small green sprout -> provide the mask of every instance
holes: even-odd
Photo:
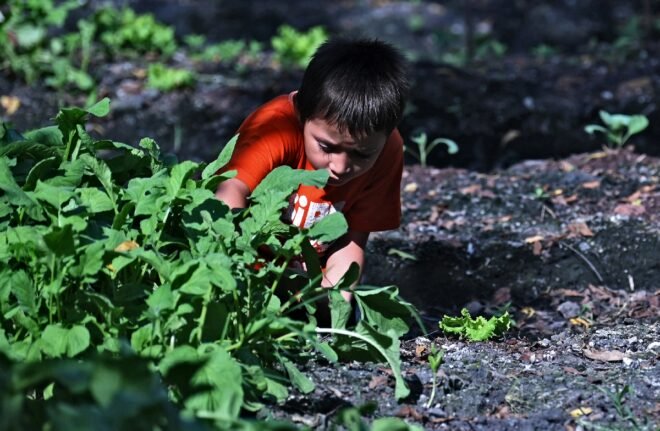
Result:
[[[444,138],[436,138],[429,143],[426,133],[422,132],[418,135],[410,138],[417,146],[417,151],[413,150],[405,145],[403,150],[407,151],[415,157],[423,167],[427,167],[427,156],[440,144],[445,144],[447,147],[448,154],[453,154],[457,153],[459,148],[455,141]]]
[[[509,330],[513,323],[508,312],[506,312],[500,316],[495,316],[487,319],[482,316],[473,319],[467,309],[463,308],[461,312],[461,317],[444,316],[439,324],[440,329],[447,333],[457,335],[462,338],[464,337],[471,341],[484,341],[501,335],[508,330]]]
[[[645,130],[649,124],[647,117],[643,115],[635,115],[611,114],[602,110],[598,112],[600,117],[605,126],[594,124],[587,125],[584,129],[587,133],[592,134],[599,132],[605,134],[609,145],[615,148],[621,148],[628,140],[632,136]]]
[[[283,25],[278,28],[277,35],[271,38],[271,44],[275,52],[275,57],[280,63],[286,67],[290,67],[294,66],[302,68],[306,67],[315,51],[329,37],[324,27],[320,26],[313,27],[306,32],[300,32],[294,28],[288,25]]]
[[[428,359],[432,372],[432,391],[430,395],[429,400],[426,405],[426,408],[430,408],[432,405],[436,394],[437,382],[437,373],[440,366],[442,362],[444,355],[444,350],[437,350],[434,344],[431,344],[431,350]]]
[[[190,70],[171,68],[159,63],[149,65],[147,77],[148,86],[163,91],[170,91],[174,89],[193,85],[196,79],[194,74]]]

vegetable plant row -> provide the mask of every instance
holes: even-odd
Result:
[[[315,389],[301,364],[320,355],[333,362],[349,359],[388,361],[396,378],[396,396],[403,399],[409,392],[400,373],[399,340],[415,313],[393,287],[357,287],[355,296],[362,320],[349,325],[351,309],[339,292],[355,283],[358,271],[353,267],[335,289],[320,288],[321,269],[310,240],[332,241],[347,230],[342,214],[329,216],[305,231],[283,223],[279,218],[290,194],[302,183],[323,186],[328,173],[277,168],[253,191],[249,208],[234,212],[213,196],[218,184],[234,174],[216,172],[229,160],[235,139],[229,142],[211,164],[182,161],[161,153],[155,141],[146,137],[136,146],[91,137],[84,126],[90,115],[100,117],[108,114],[110,102],[105,99],[91,107],[61,109],[51,126],[21,134],[4,123],[0,128],[0,400],[0,429],[89,429],[104,423],[115,429],[171,429],[235,429],[253,426],[242,418],[268,403],[285,401],[292,386],[306,394]],[[330,295],[332,328],[318,328],[314,315],[317,299]],[[303,255],[307,272],[292,271],[290,260]],[[258,429],[279,426],[271,421]]]

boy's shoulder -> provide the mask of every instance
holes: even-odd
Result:
[[[239,133],[244,132],[248,129],[260,128],[276,129],[281,131],[298,132],[301,128],[296,111],[293,105],[292,94],[283,94],[270,100],[257,108],[244,120],[239,129]]]

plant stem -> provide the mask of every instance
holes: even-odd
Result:
[[[429,400],[426,405],[426,409],[430,408],[434,400],[436,394],[437,380],[437,370],[433,370],[432,383],[432,391],[430,395]]]

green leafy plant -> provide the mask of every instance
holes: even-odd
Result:
[[[444,316],[439,324],[440,329],[449,334],[457,335],[462,338],[466,338],[471,341],[483,341],[500,336],[510,329],[512,324],[508,311],[500,316],[494,316],[488,319],[484,318],[483,316],[479,316],[475,319],[472,318],[468,310],[464,308],[461,311],[461,317]]]
[[[144,137],[136,147],[90,136],[85,127],[88,116],[104,116],[110,111],[108,98],[88,108],[65,108],[56,115],[54,125],[22,134],[3,124],[0,128],[0,313],[0,351],[16,362],[39,362],[55,358],[87,359],[97,354],[116,357],[126,350],[146,359],[168,385],[170,400],[184,410],[186,415],[229,425],[245,411],[258,410],[264,401],[284,402],[291,386],[306,394],[314,390],[314,384],[297,365],[321,354],[329,360],[385,360],[391,365],[396,382],[395,394],[400,399],[410,394],[400,372],[400,337],[409,331],[409,321],[417,315],[411,305],[401,300],[395,287],[358,286],[354,294],[363,320],[349,327],[350,306],[340,294],[357,282],[358,271],[354,265],[336,288],[321,288],[322,270],[310,240],[331,241],[347,232],[346,220],[339,212],[304,230],[281,222],[281,213],[288,204],[287,197],[301,184],[322,186],[327,179],[327,171],[297,171],[285,166],[273,170],[252,193],[249,208],[233,212],[213,195],[219,183],[234,175],[233,171],[216,174],[229,160],[236,139],[229,142],[212,164],[179,161],[161,153],[155,141]],[[332,328],[318,328],[314,316],[317,299],[330,295]],[[293,271],[288,263],[303,255],[308,272]],[[319,334],[331,334],[331,343],[320,338]],[[177,370],[189,369],[184,377]]]
[[[250,64],[256,62],[260,57],[263,51],[263,45],[260,41],[253,40],[247,41],[231,39],[207,46],[192,55],[193,59],[208,62],[218,62],[234,66],[234,70],[240,73],[244,72]]]
[[[194,73],[188,70],[168,67],[160,63],[154,63],[149,66],[147,73],[147,86],[163,91],[169,91],[180,88],[194,85],[196,79]]]
[[[452,140],[444,138],[436,138],[429,143],[426,133],[422,132],[418,135],[410,138],[417,145],[417,149],[414,150],[407,146],[404,146],[404,150],[408,152],[418,160],[423,167],[427,167],[427,159],[429,154],[440,144],[445,144],[447,147],[448,154],[454,154],[458,152],[458,145]]]
[[[631,136],[640,133],[648,127],[649,123],[647,117],[642,115],[611,114],[605,111],[601,110],[598,115],[605,126],[593,124],[587,125],[584,129],[587,133],[592,134],[597,132],[605,134],[609,146],[616,148],[622,148]]]
[[[153,52],[161,54],[167,58],[173,54],[177,48],[173,27],[161,24],[150,14],[138,14],[130,8],[117,9],[109,7],[105,7],[97,11],[93,19],[98,29],[98,38],[106,49],[112,52],[119,52],[136,54],[143,54]]]
[[[271,38],[271,45],[275,52],[275,57],[283,66],[290,67],[294,66],[302,68],[306,67],[315,51],[328,37],[327,33],[323,27],[319,26],[313,27],[306,32],[300,32],[294,28],[288,25],[281,25],[277,31],[277,35]]]
[[[91,41],[90,26],[79,25],[80,32],[64,36],[52,37],[52,30],[62,26],[70,11],[81,6],[76,0],[55,3],[51,0],[39,1],[26,1],[14,0],[9,2],[9,15],[0,21],[0,69],[10,70],[16,75],[31,83],[43,78],[47,85],[60,89],[71,87],[86,91],[93,87],[93,80],[87,72],[88,61],[91,54],[90,39]]]
[[[432,391],[429,397],[429,399],[426,405],[426,408],[430,408],[433,404],[434,399],[436,394],[437,384],[437,375],[438,371],[443,359],[444,355],[444,350],[437,350],[434,344],[431,344],[431,350],[428,357],[429,365],[432,371]]]
[[[71,10],[79,8],[84,4],[75,0],[56,2],[52,0],[36,1],[10,0],[9,5],[9,15],[0,21],[0,69],[7,70],[31,83],[42,80],[49,86],[61,90],[73,89],[88,92],[95,88],[95,81],[88,71],[92,55],[110,57],[149,54],[158,55],[167,60],[177,48],[173,28],[159,23],[149,14],[140,15],[127,8],[120,11],[113,8],[103,7],[90,17],[79,19],[77,23],[78,31],[64,34],[61,29]]]
[[[604,426],[582,419],[578,423],[589,430],[602,431],[613,431],[623,429],[638,431],[649,431],[656,428],[647,420],[639,419],[626,404],[626,396],[631,395],[634,390],[628,385],[624,385],[620,390],[618,386],[615,391],[611,391],[605,388],[597,388],[602,392],[613,402],[619,421],[623,422],[623,428],[620,426]]]

